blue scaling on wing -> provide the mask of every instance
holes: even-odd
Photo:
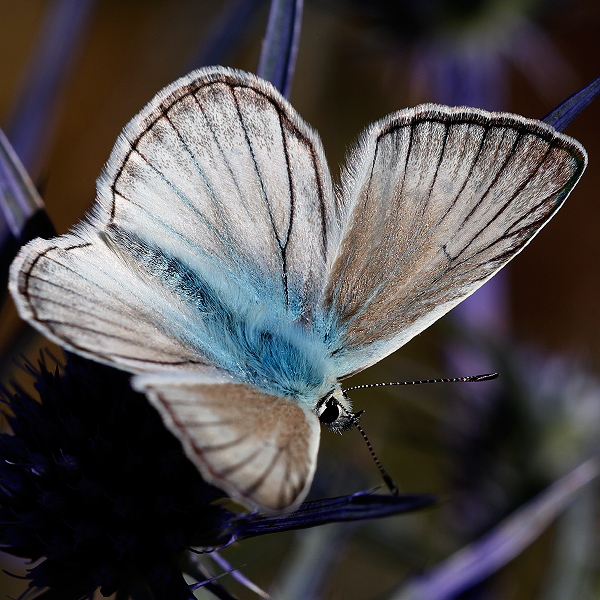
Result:
[[[110,237],[148,278],[154,279],[171,298],[185,306],[187,310],[171,311],[168,318],[179,322],[170,324],[182,341],[216,365],[241,381],[255,385],[271,393],[289,395],[310,406],[333,386],[328,360],[328,349],[314,332],[295,322],[292,314],[266,288],[258,289],[247,281],[240,283],[239,274],[226,273],[217,263],[213,269],[202,268],[202,273],[191,267],[184,261],[136,234],[112,225],[109,229]]]

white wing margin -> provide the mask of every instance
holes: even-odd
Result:
[[[436,105],[424,105],[393,114],[369,128],[355,151],[342,181],[343,204],[346,211],[342,242],[331,266],[323,306],[339,336],[333,349],[340,378],[363,369],[397,349],[477,289],[514,256],[531,240],[562,204],[586,167],[587,156],[581,144],[543,123],[504,113],[492,113],[470,108],[452,108]]]
[[[320,426],[316,415],[309,409],[304,409],[287,397],[268,395],[254,387],[237,383],[215,370],[214,374],[197,372],[162,375],[140,375],[133,379],[134,388],[145,393],[160,414],[164,423],[181,442],[186,454],[205,479],[250,506],[276,511],[290,508],[299,504],[307,494],[315,472],[320,436]]]

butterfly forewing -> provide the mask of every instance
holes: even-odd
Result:
[[[211,285],[237,289],[235,293],[251,293],[275,301],[299,320],[308,320],[322,290],[328,254],[331,250],[336,227],[334,194],[319,137],[271,86],[249,75],[222,69],[208,69],[200,76],[190,75],[161,93],[125,130],[109,161],[99,186],[99,195],[108,214],[108,224],[142,236],[145,242],[164,248],[204,275]]]
[[[314,474],[321,430],[316,415],[288,398],[266,394],[256,388],[225,380],[215,383],[201,376],[137,376],[135,386],[146,393],[167,426],[180,439],[187,455],[207,480],[236,497],[252,505],[275,510],[280,510],[298,504],[306,495]]]
[[[587,154],[577,142],[556,132],[548,126],[513,115],[488,113],[474,109],[426,105],[394,114],[375,125],[365,137],[344,178],[344,205],[347,211],[342,242],[329,276],[324,305],[341,336],[333,352],[337,357],[339,377],[347,376],[379,360],[411,339],[479,287],[526,245],[560,206],[584,170]]]

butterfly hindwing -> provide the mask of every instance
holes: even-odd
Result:
[[[315,471],[320,435],[320,426],[314,413],[286,397],[269,395],[252,386],[233,382],[230,378],[183,373],[171,375],[139,375],[134,380],[134,386],[145,393],[159,412],[165,424],[181,442],[188,457],[208,481],[244,502],[272,510],[280,510],[299,504],[307,493]]]
[[[20,315],[42,331],[46,336],[69,350],[100,361],[132,371],[157,370],[206,364],[206,357],[185,343],[183,331],[178,332],[167,326],[169,312],[189,309],[182,303],[178,306],[166,302],[157,282],[141,277],[135,265],[121,259],[105,244],[101,242],[93,229],[87,228],[77,236],[67,235],[48,241],[37,238],[20,253],[11,266],[10,288]]]
[[[522,249],[559,208],[585,169],[586,153],[579,143],[544,124],[514,115],[487,112],[475,109],[425,105],[393,114],[376,124],[366,133],[343,179],[343,204],[346,209],[343,238],[329,276],[323,303],[341,333],[334,353],[338,358],[338,376],[343,377],[373,364],[408,341],[473,292]]]

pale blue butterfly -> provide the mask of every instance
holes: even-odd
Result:
[[[334,190],[319,137],[270,84],[244,72],[215,67],[194,72],[162,90],[124,129],[98,182],[98,199],[90,216],[69,234],[47,241],[38,238],[22,249],[11,267],[10,288],[21,316],[56,343],[76,353],[135,373],[134,388],[144,391],[204,477],[247,504],[277,511],[297,504],[305,497],[313,477],[320,436],[319,420],[339,432],[358,422],[338,381],[369,366],[393,352],[473,292],[522,249],[559,208],[583,172],[587,158],[582,145],[545,124],[514,115],[427,104],[394,113],[369,127],[351,153],[338,191]]]

